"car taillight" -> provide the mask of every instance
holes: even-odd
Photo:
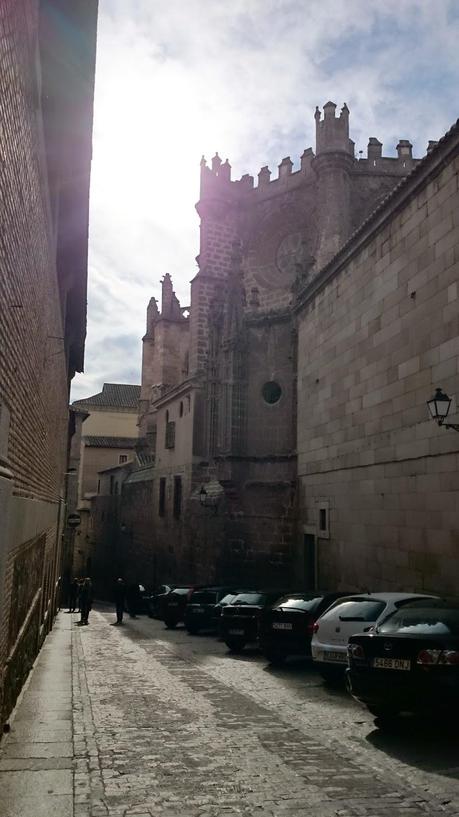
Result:
[[[459,651],[453,650],[444,650],[441,655],[439,662],[440,664],[455,665],[459,665]]]
[[[312,635],[316,630],[315,627],[316,627],[316,623],[312,621],[307,624],[306,631],[308,635]]]
[[[423,650],[418,654],[417,663],[424,666],[437,665],[446,665],[455,666],[459,665],[459,651],[455,650],[445,650],[432,649],[428,650]]]
[[[365,654],[364,650],[362,646],[358,644],[349,644],[347,649],[349,656],[355,659],[365,659]]]
[[[315,633],[318,632],[319,628],[319,624],[318,622],[314,622],[312,630],[314,634]]]
[[[438,663],[442,650],[430,649],[425,649],[420,651],[417,657],[417,664],[425,666],[433,665]]]

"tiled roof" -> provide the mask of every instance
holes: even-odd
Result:
[[[111,408],[128,408],[137,409],[140,397],[140,385],[108,383],[104,383],[102,392],[84,399],[75,401],[72,405],[75,407],[84,407],[97,406]]]
[[[86,436],[84,438],[84,444],[89,447],[134,449],[137,443],[137,438],[123,437]]]

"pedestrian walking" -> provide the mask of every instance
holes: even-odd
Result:
[[[79,624],[82,625],[88,625],[89,614],[92,607],[92,583],[90,578],[86,577],[81,584],[79,597],[81,617]]]
[[[74,613],[76,609],[77,602],[79,589],[78,583],[76,579],[73,579],[70,584],[68,596],[68,608],[69,606],[68,613]]]
[[[119,625],[123,624],[123,616],[125,607],[126,593],[126,587],[124,582],[122,578],[118,578],[115,584],[114,597],[115,595],[116,614],[117,618],[116,622],[113,622],[114,625]]]

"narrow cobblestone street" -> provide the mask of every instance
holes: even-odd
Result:
[[[169,631],[159,622],[144,618],[128,620],[122,628],[111,627],[112,611],[93,611],[89,627],[76,627],[77,617],[61,613],[27,686],[0,750],[0,817],[68,817],[128,817],[179,817],[287,817],[304,814],[325,817],[415,817],[459,814],[459,748],[455,735],[401,724],[394,733],[383,733],[375,727],[373,719],[340,689],[327,688],[308,663],[292,664],[274,671],[256,651],[237,657],[229,655],[224,644],[209,636],[190,637],[184,630]],[[73,714],[73,729],[70,735],[70,710]]]

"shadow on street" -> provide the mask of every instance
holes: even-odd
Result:
[[[368,734],[366,740],[379,750],[392,757],[402,762],[420,769],[455,778],[459,777],[459,743],[457,737],[458,722],[439,719],[435,721],[406,716],[396,719],[390,726],[385,724],[383,729],[377,718],[374,725],[381,726]]]

